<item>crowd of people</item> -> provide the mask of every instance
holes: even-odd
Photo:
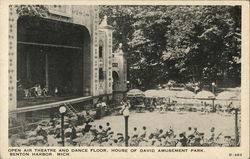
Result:
[[[206,135],[206,134],[198,132],[198,129],[189,127],[188,130],[178,134],[176,134],[174,130],[170,127],[169,130],[157,129],[152,132],[148,131],[146,126],[142,126],[141,130],[134,126],[132,133],[131,131],[128,137],[128,142],[129,146],[137,147],[138,146],[143,146],[166,147],[173,147],[178,146],[176,147],[191,146],[234,146],[234,140],[229,136],[222,136],[223,133],[215,134],[215,129],[216,128],[212,127],[210,133]],[[85,138],[84,143],[75,143],[76,145],[79,144],[79,146],[125,146],[125,137],[123,133],[117,133],[113,132],[111,127],[109,123],[104,126],[100,125],[96,128],[95,126],[89,130],[88,134]]]
[[[125,146],[125,137],[123,133],[119,132],[113,132],[112,125],[108,122],[104,125],[96,125],[92,123],[94,119],[98,119],[102,118],[103,114],[109,112],[109,106],[103,101],[99,100],[96,105],[96,111],[95,116],[91,115],[89,111],[84,111],[84,113],[70,114],[66,114],[65,117],[64,129],[65,143],[71,146]],[[153,131],[145,126],[139,127],[134,127],[132,131],[129,134],[128,140],[129,146],[159,146],[163,147],[166,146],[170,147],[177,146],[235,146],[235,140],[230,136],[225,136],[221,133],[216,134],[213,126],[210,132],[205,134],[206,133],[201,132],[195,127],[190,127],[185,131],[181,133],[176,133],[173,128],[170,127],[168,130],[158,129]],[[53,146],[60,146],[61,144],[62,131],[61,124],[61,120],[60,116],[54,116],[49,120],[43,121],[37,126],[35,130],[32,130],[19,135],[18,139],[23,139],[21,143],[20,140],[16,140],[15,135],[11,142],[12,146],[19,146],[23,145],[30,146],[42,145]],[[134,109],[131,105],[130,100],[123,100],[118,112],[122,114],[125,109]],[[164,108],[159,106],[159,111],[161,112],[170,110],[169,107]],[[202,103],[207,107],[206,103]]]
[[[129,146],[152,146],[169,147],[196,146],[235,146],[235,140],[230,136],[224,136],[221,132],[217,134],[213,126],[208,134],[200,132],[196,127],[190,127],[185,131],[178,133],[171,127],[167,130],[161,129],[154,129],[156,130],[148,129],[145,125],[140,127],[134,127],[133,130],[129,132],[128,137],[128,142]],[[65,125],[64,138],[65,136],[65,145],[72,146],[125,146],[125,135],[120,132],[116,132],[112,129],[112,125],[108,122],[102,125],[96,125],[92,123],[94,120],[87,111],[85,115],[80,114],[76,116],[66,116]],[[49,121],[44,121],[39,124],[35,130],[27,132],[20,138],[23,138],[23,143],[19,140],[13,139],[11,143],[13,147],[14,146],[59,146],[62,144],[61,135],[61,124],[59,118],[54,118]]]

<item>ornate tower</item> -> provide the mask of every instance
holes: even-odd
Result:
[[[125,94],[127,90],[127,60],[126,53],[124,53],[122,49],[122,45],[120,42],[119,47],[113,54],[113,62],[112,66],[113,70],[112,74],[113,80],[113,95],[115,100],[119,101],[123,99]]]

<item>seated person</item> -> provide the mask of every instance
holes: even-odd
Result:
[[[47,89],[46,87],[42,89],[42,91],[44,96],[48,96],[48,91],[49,93],[48,88]]]
[[[39,124],[36,130],[37,136],[44,136],[42,137],[46,140],[44,141],[47,141],[47,135],[48,135],[46,131],[41,127],[43,126]]]
[[[178,146],[187,146],[187,142],[188,140],[185,135],[186,134],[183,133],[179,134],[180,139],[179,140],[179,142],[182,144]]]
[[[56,96],[60,96],[60,93],[58,88],[56,87],[55,86],[54,95]]]
[[[132,137],[131,135],[132,139],[136,139],[138,136],[138,132],[136,127],[134,127],[134,131],[132,133]]]
[[[43,96],[42,95],[42,90],[40,84],[36,84],[35,86],[30,89],[33,90],[34,96],[37,97]]]
[[[88,132],[89,132],[92,126],[92,125],[89,124],[89,122],[86,122],[86,124],[84,128],[82,130],[82,134],[84,135]]]
[[[143,129],[141,135],[140,133],[140,138],[143,139],[145,138],[147,134],[146,127],[147,126],[143,126]]]
[[[107,132],[111,130],[110,123],[108,122],[107,121],[106,126],[104,131]]]

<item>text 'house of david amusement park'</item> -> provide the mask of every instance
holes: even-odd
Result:
[[[129,64],[129,53],[123,50],[125,44],[117,41],[113,35],[116,28],[112,24],[108,24],[109,15],[100,15],[100,6],[74,6],[67,5],[19,6],[10,6],[9,25],[9,146],[158,146],[162,147],[187,146],[239,146],[241,134],[240,122],[241,118],[240,99],[240,87],[228,88],[221,87],[216,80],[207,85],[202,85],[202,81],[185,84],[169,79],[150,88],[140,87],[140,78],[134,83],[132,76],[133,70],[138,70],[137,66]]]

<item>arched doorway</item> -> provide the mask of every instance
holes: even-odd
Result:
[[[112,74],[113,79],[113,83],[112,88],[113,86],[113,91],[116,91],[118,89],[119,85],[119,76],[117,72],[115,71],[113,71]]]

